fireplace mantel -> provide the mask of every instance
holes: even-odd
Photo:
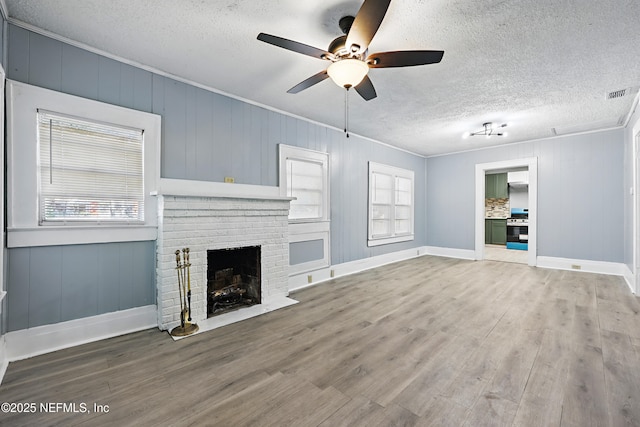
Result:
[[[158,191],[151,193],[155,195],[193,197],[211,197],[262,200],[275,200],[290,201],[295,198],[280,195],[280,188],[276,186],[269,186],[203,181],[161,178]]]

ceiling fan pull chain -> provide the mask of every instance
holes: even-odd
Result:
[[[347,138],[349,138],[348,127],[348,101],[349,87],[346,86],[345,89],[346,89],[345,94],[345,126],[344,131],[346,135]]]

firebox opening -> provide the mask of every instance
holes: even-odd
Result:
[[[260,246],[212,250],[207,250],[207,318],[241,308],[261,303],[260,252]]]

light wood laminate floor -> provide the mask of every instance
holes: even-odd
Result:
[[[507,249],[505,245],[498,245],[486,244],[484,250],[485,248],[484,254],[485,260],[496,261],[520,263],[523,264],[528,264],[528,251],[519,250],[513,249]]]
[[[164,332],[149,330],[68,349],[10,364],[0,389],[0,402],[42,403],[61,402],[85,403],[91,412],[95,403],[109,406],[109,413],[70,413],[0,414],[0,425],[83,425],[346,426],[639,426],[640,418],[640,304],[620,277],[533,268],[526,265],[487,261],[477,262],[425,256],[342,278],[294,293],[300,304],[175,342]]]

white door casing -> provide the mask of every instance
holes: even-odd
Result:
[[[528,249],[528,265],[533,266],[537,265],[537,188],[538,184],[537,169],[537,157],[510,160],[488,163],[476,164],[475,177],[475,260],[484,260],[485,234],[485,176],[488,171],[506,171],[510,169],[527,167],[529,174],[529,189],[528,194],[529,216],[529,223],[528,230],[529,234]]]

